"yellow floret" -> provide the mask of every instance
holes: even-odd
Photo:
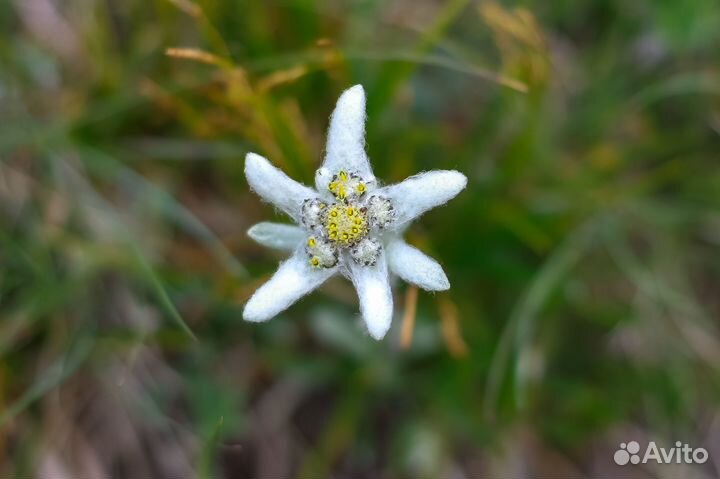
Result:
[[[342,203],[337,203],[329,207],[325,225],[325,230],[330,240],[339,243],[345,247],[350,246],[366,236],[368,231],[367,219],[363,211],[353,206],[349,206]]]
[[[366,185],[360,181],[359,176],[343,171],[339,171],[328,184],[328,190],[338,199],[345,200],[350,199],[355,196],[361,196],[366,190]]]

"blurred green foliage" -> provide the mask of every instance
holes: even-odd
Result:
[[[0,477],[452,477],[522,477],[540,474],[614,477],[609,461],[619,441],[642,437],[704,445],[719,458],[720,340],[720,211],[720,4],[704,0],[627,3],[617,0],[498,3],[463,0],[328,1],[136,0],[13,0],[0,3]],[[368,94],[368,151],[378,176],[389,183],[426,169],[459,169],[469,177],[468,187],[452,204],[424,216],[409,232],[410,241],[440,260],[453,284],[449,294],[419,294],[410,347],[400,342],[406,284],[396,286],[396,322],[387,340],[377,343],[363,333],[352,288],[342,280],[333,281],[268,324],[242,323],[242,303],[274,270],[280,257],[245,238],[247,227],[277,214],[249,192],[242,171],[246,151],[260,152],[293,177],[309,183],[322,155],[327,118],[340,91],[361,82]]]

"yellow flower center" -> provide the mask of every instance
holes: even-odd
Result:
[[[355,243],[366,236],[368,232],[368,226],[365,212],[352,206],[337,203],[330,206],[324,224],[329,239],[334,242],[338,243],[342,246],[347,246]]]
[[[345,201],[362,197],[367,190],[367,186],[358,175],[343,171],[339,171],[328,184],[328,189],[338,200]]]

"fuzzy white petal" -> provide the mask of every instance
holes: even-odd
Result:
[[[367,181],[374,179],[367,155],[365,151],[365,109],[366,101],[364,89],[361,85],[356,85],[344,92],[338,100],[330,120],[330,124],[327,136],[326,155],[322,166],[318,171],[316,177],[316,184],[318,191],[324,191],[333,175],[339,171],[354,172],[360,175]]]
[[[247,153],[245,163],[245,172],[249,185],[260,197],[274,205],[297,221],[299,221],[302,204],[305,199],[318,197],[317,192],[293,180],[263,157],[254,153]]]
[[[450,284],[448,279],[442,268],[436,261],[402,240],[398,238],[389,242],[386,248],[386,252],[390,271],[397,275],[405,281],[414,284],[427,291],[442,291],[450,288]]]
[[[384,253],[373,266],[360,265],[351,260],[347,262],[350,272],[351,279],[357,291],[362,315],[371,336],[376,339],[382,339],[390,327],[393,314],[393,301],[389,281],[386,261]]]
[[[378,189],[375,194],[389,198],[395,209],[395,220],[392,229],[401,229],[407,224],[421,215],[428,210],[447,202],[464,189],[467,183],[467,178],[462,173],[452,170],[439,170],[419,174],[408,178],[400,183]]]
[[[292,225],[269,222],[261,222],[251,227],[247,232],[248,236],[255,241],[260,244],[267,247],[284,251],[293,251],[304,241],[308,234],[302,228]]]
[[[246,304],[243,313],[243,318],[248,321],[257,322],[268,320],[286,309],[303,296],[309,293],[315,289],[335,273],[336,268],[313,268],[309,265],[307,256],[303,248],[299,248],[289,259],[282,263],[272,278],[258,289]]]

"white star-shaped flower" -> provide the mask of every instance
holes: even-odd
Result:
[[[333,275],[340,274],[350,279],[357,290],[362,315],[369,332],[375,339],[381,339],[389,329],[393,314],[393,302],[389,279],[389,272],[428,291],[447,290],[450,284],[440,265],[434,260],[402,240],[402,234],[409,224],[426,211],[452,199],[466,186],[467,178],[457,171],[432,171],[413,176],[396,185],[380,186],[373,174],[365,149],[365,94],[362,85],[356,85],[342,94],[331,117],[324,162],[315,175],[315,190],[294,181],[264,158],[254,153],[246,155],[245,172],[249,185],[258,195],[290,216],[298,226],[264,222],[253,226],[248,232],[249,236],[262,245],[292,252],[290,258],[281,264],[272,278],[255,292],[244,308],[244,320],[258,322],[270,319],[316,288]]]

